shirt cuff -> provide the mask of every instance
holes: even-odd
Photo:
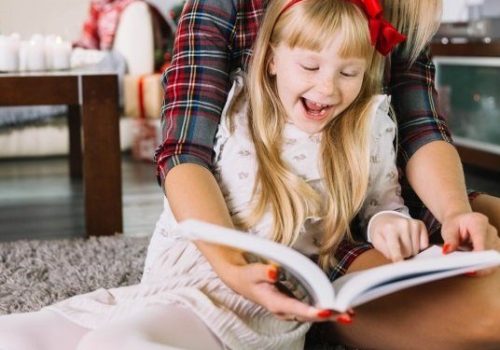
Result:
[[[212,171],[210,165],[205,161],[199,157],[187,154],[177,155],[168,157],[165,161],[157,163],[157,180],[159,184],[165,192],[164,185],[165,179],[168,172],[178,165],[188,163],[192,164],[196,164],[208,169],[208,170]]]
[[[393,214],[404,218],[411,219],[411,216],[408,215],[394,210],[385,210],[377,213],[370,218],[367,228],[367,241],[372,244],[371,231],[371,226],[374,219],[379,216],[385,214]]]

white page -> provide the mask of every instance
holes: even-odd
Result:
[[[334,286],[337,298],[336,305],[339,309],[347,309],[353,301],[358,305],[381,296],[415,285],[476,270],[477,269],[500,265],[500,254],[495,251],[467,252],[459,252],[443,255],[439,247],[434,247],[424,253],[416,259],[415,258],[401,262],[384,265],[379,267],[347,275],[334,282]],[[414,279],[397,281],[385,286],[386,281],[402,278],[409,275],[420,274],[424,272],[429,273]]]

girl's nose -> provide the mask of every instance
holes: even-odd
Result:
[[[328,78],[322,79],[317,83],[317,89],[323,96],[330,97],[335,97],[339,95],[339,91],[337,82],[335,78],[329,77]]]

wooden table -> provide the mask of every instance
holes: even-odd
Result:
[[[123,231],[122,206],[122,189],[119,134],[118,88],[117,74],[102,74],[71,72],[62,72],[0,74],[0,106],[43,105],[68,105],[68,117],[70,160],[70,178],[79,179],[83,176],[86,235],[110,235]]]

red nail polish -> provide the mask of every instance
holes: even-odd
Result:
[[[348,315],[341,315],[336,318],[336,320],[337,322],[343,324],[351,324],[352,322],[352,318]]]
[[[331,317],[332,313],[332,311],[327,309],[328,310],[322,310],[317,313],[317,316],[320,318],[327,318]]]
[[[274,267],[270,267],[267,272],[268,274],[269,279],[276,281],[278,277],[278,273],[277,268],[273,266]]]
[[[452,245],[448,243],[447,243],[443,245],[442,252],[443,254],[447,254],[451,252],[452,250]]]
[[[475,271],[470,271],[472,272],[468,272],[464,274],[469,277],[473,277],[477,276],[477,272]]]

